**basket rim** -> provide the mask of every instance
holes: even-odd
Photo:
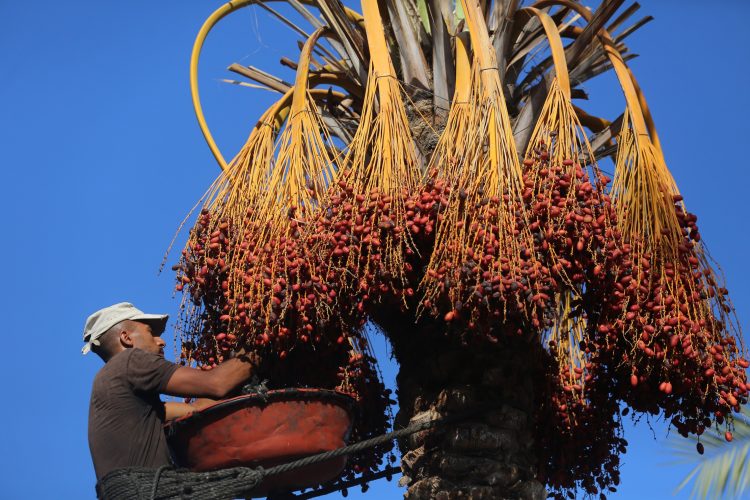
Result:
[[[274,403],[295,400],[299,401],[310,400],[324,400],[336,403],[343,408],[352,416],[356,400],[350,395],[346,393],[330,389],[297,387],[299,388],[287,388],[270,390],[262,392],[254,392],[219,401],[202,409],[166,422],[164,426],[167,435],[172,435],[181,428],[199,422],[217,411],[229,409],[234,407],[265,406]]]

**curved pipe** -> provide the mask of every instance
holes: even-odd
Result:
[[[281,0],[231,0],[214,11],[206,20],[199,30],[193,45],[190,61],[190,87],[192,103],[200,129],[212,153],[222,170],[226,170],[228,166],[215,141],[207,125],[200,100],[198,85],[198,64],[202,47],[209,32],[221,19],[233,12],[247,6],[265,1],[272,2]],[[361,15],[346,7],[345,12],[349,20],[359,25],[364,21]],[[312,4],[311,0],[301,0],[306,4]],[[285,99],[286,96],[281,98],[281,102]]]
[[[205,40],[211,29],[224,17],[234,11],[251,4],[256,3],[256,0],[238,0],[236,1],[231,1],[223,5],[209,16],[200,29],[193,46],[190,62],[190,86],[192,103],[200,129],[213,155],[223,170],[228,168],[226,161],[219,150],[207,125],[200,100],[198,88],[198,64],[202,47]]]

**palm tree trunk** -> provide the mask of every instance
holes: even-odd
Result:
[[[397,378],[399,410],[395,427],[407,426],[413,420],[428,417],[469,414],[455,423],[413,435],[399,443],[402,453],[403,485],[408,485],[405,499],[516,499],[543,500],[546,496],[545,488],[536,478],[537,474],[533,416],[534,400],[533,366],[537,349],[524,340],[502,341],[495,345],[478,345],[474,348],[460,345],[455,334],[446,335],[438,321],[423,319],[412,325],[407,317],[373,318],[391,338],[394,354],[401,368]]]

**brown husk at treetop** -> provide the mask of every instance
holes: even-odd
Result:
[[[399,349],[417,344],[403,340],[413,332],[421,344],[438,337],[444,349],[476,352],[525,343],[534,356],[525,374],[534,385],[534,435],[537,477],[555,498],[571,497],[578,488],[591,495],[617,491],[620,455],[626,450],[620,418],[631,410],[666,417],[682,436],[699,436],[713,425],[731,434],[732,414],[748,401],[747,363],[728,297],[701,244],[695,216],[687,212],[659,149],[641,131],[631,129],[629,113],[641,113],[630,100],[619,138],[615,183],[600,171],[570,99],[570,89],[553,79],[522,159],[516,151],[502,90],[491,52],[469,54],[464,37],[456,37],[456,91],[442,133],[422,172],[405,103],[409,102],[389,57],[376,2],[365,1],[367,34],[371,58],[358,130],[344,153],[336,155],[311,93],[295,90],[293,110],[286,118],[284,98],[263,117],[241,152],[210,192],[177,266],[178,289],[184,293],[181,328],[183,361],[210,370],[238,346],[261,354],[264,362],[260,377],[269,379],[269,387],[312,386],[338,390],[356,397],[360,410],[352,439],[363,439],[388,431],[390,395],[380,379],[363,328],[370,318],[390,318],[385,332]],[[345,476],[377,469],[387,446],[351,458]],[[482,17],[465,6],[474,46],[481,43]],[[430,344],[404,358],[430,355]],[[275,144],[281,122],[288,124]]]

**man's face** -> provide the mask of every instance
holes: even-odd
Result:
[[[160,337],[154,334],[150,326],[146,323],[135,321],[128,321],[124,329],[127,333],[133,348],[137,348],[149,352],[163,356],[163,349],[165,345],[165,341]]]

